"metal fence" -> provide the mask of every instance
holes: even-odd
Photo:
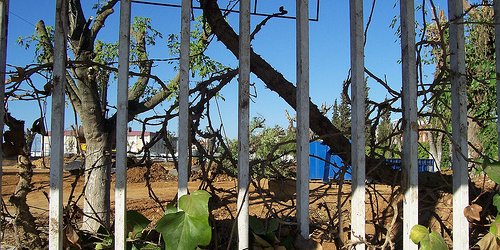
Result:
[[[468,249],[469,243],[468,223],[462,211],[468,204],[467,148],[467,134],[464,32],[462,0],[448,0],[450,23],[450,39],[452,79],[453,151],[453,249]],[[404,138],[402,168],[405,175],[403,207],[403,229],[404,249],[418,249],[409,239],[409,229],[418,222],[418,175],[417,152],[417,81],[416,66],[414,1],[400,0],[403,101]],[[365,143],[364,50],[363,0],[350,0],[350,20],[352,84],[352,136],[352,203],[360,205],[352,206],[351,221],[352,230],[351,241],[356,249],[365,249]],[[52,106],[50,189],[49,249],[62,249],[63,238],[62,199],[63,144],[66,54],[67,18],[68,5],[66,0],[56,0],[54,59],[53,71],[54,87]],[[297,150],[297,216],[300,233],[305,239],[309,238],[309,68],[309,55],[308,0],[297,0],[296,34],[297,44]],[[249,96],[250,62],[250,0],[240,0],[239,82],[238,177],[238,221],[239,249],[248,249],[249,163]],[[126,249],[126,149],[128,80],[131,0],[120,0],[118,97],[116,173],[115,212],[115,249]],[[187,193],[188,141],[189,41],[191,0],[182,0],[179,111],[179,172],[178,191],[179,197]],[[8,0],[0,0],[0,55],[1,81],[5,80],[5,73]],[[500,24],[500,3],[495,0],[495,22]],[[4,88],[0,89],[0,107],[3,107]],[[497,76],[500,72],[500,60],[497,56]],[[500,54],[500,43],[497,39],[496,53]],[[496,36],[500,36],[500,26],[496,25]],[[500,83],[497,79],[497,92],[500,92]],[[0,127],[3,128],[3,119],[0,119]],[[498,103],[500,111],[500,97]]]

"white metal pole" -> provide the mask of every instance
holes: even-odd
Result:
[[[0,0],[0,81],[5,84],[6,73],[5,75],[6,69],[7,41],[8,26],[9,0]],[[0,138],[3,138],[3,132],[4,122],[3,118],[5,114],[4,106],[5,86],[4,84],[0,88]],[[3,193],[2,189],[3,179],[3,154],[2,143],[0,143],[0,198]],[[0,216],[0,223],[4,224],[3,223],[3,216]],[[1,241],[0,243],[0,249],[1,247]],[[0,232],[2,234],[4,233]]]
[[[63,237],[62,230],[63,220],[62,216],[63,210],[62,204],[63,200],[63,190],[62,186],[63,180],[64,126],[65,106],[66,64],[67,11],[68,2],[64,0],[56,0],[54,50],[53,75],[52,113],[51,122],[51,131],[50,176],[49,228],[49,249],[63,249]]]
[[[452,130],[453,146],[452,150],[453,188],[453,249],[469,249],[469,224],[463,213],[464,209],[469,204],[468,183],[468,166],[466,157],[468,157],[467,128],[467,111],[466,74],[464,38],[463,11],[463,4],[462,0],[448,0],[448,13],[450,20],[449,38],[450,44],[451,91],[452,99]]]
[[[179,144],[178,151],[179,155],[178,164],[178,170],[179,174],[178,183],[178,198],[188,193],[188,178],[189,156],[189,133],[190,129],[189,116],[189,64],[190,42],[190,24],[191,0],[182,0],[181,19],[181,36],[180,59],[180,73],[179,96]]]
[[[238,213],[238,247],[240,250],[249,248],[249,216],[248,212],[249,206],[249,144],[249,92],[250,70],[250,0],[240,0],[239,33],[239,62],[238,115],[238,197],[237,201]]]
[[[131,0],[121,0],[120,5],[119,45],[118,85],[117,98],[117,110],[116,133],[116,172],[115,195],[115,249],[126,249],[127,228],[126,205],[127,153],[128,110],[128,80],[129,64],[130,42],[131,4]]]
[[[309,149],[309,23],[308,0],[296,0],[297,15],[296,24],[296,38],[297,82],[297,147],[297,199],[297,219],[301,236],[305,239],[309,239]]]
[[[403,142],[404,140],[403,149],[402,167],[405,176],[403,185],[404,187],[403,212],[403,249],[418,249],[417,245],[412,242],[410,238],[410,231],[412,227],[418,223],[418,148],[418,132],[417,109],[417,72],[415,40],[415,27],[414,0],[400,0],[401,28],[401,42],[402,64],[402,92],[403,98],[402,102],[403,112]]]
[[[352,176],[351,215],[351,240],[356,250],[360,250],[365,249],[364,238],[365,240],[365,139],[365,92],[364,69],[364,49],[363,0],[350,0],[350,20],[351,76],[352,115],[351,124],[352,146],[351,158],[352,168]]]

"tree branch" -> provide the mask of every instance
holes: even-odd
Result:
[[[96,17],[91,29],[90,34],[91,32],[91,40],[94,42],[98,33],[104,25],[105,21],[109,15],[110,15],[114,12],[113,8],[119,0],[109,0],[97,13],[97,17]]]
[[[139,63],[138,64],[140,73],[149,75],[151,71],[152,66],[152,62],[147,60],[148,56],[146,46],[146,33],[145,35],[146,29],[140,32],[132,32],[132,35],[136,41],[136,47],[137,47]],[[140,97],[144,94],[149,81],[149,77],[140,76],[130,91],[128,97],[129,101],[138,101]]]

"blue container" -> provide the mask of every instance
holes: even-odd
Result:
[[[418,171],[421,172],[435,172],[434,165],[435,162],[434,159],[418,159],[418,163],[417,161],[418,167]],[[386,162],[388,162],[394,170],[401,170],[401,159],[386,159]]]
[[[315,141],[310,143],[310,180],[323,180],[325,183],[332,179],[339,179],[340,171],[344,164],[343,160],[337,155],[332,155],[329,147],[321,142]],[[344,176],[344,180],[352,180],[351,171],[350,166]]]
[[[333,179],[339,180],[340,171],[344,164],[343,160],[337,155],[333,155],[329,147],[321,142],[315,141],[310,143],[310,180],[322,180],[326,182]],[[419,172],[435,172],[433,159],[418,159],[418,166]],[[386,162],[395,170],[401,170],[401,159],[386,159]],[[352,180],[351,167],[349,166],[344,176],[344,180]]]

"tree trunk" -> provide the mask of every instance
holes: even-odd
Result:
[[[468,128],[467,133],[469,145],[468,150],[468,155],[469,159],[473,160],[473,161],[481,157],[481,153],[483,150],[483,145],[481,141],[478,136],[481,130],[481,128],[479,124],[474,120],[470,119],[468,119]]]
[[[18,169],[19,181],[16,186],[15,192],[8,199],[13,205],[15,209],[14,229],[17,236],[16,240],[16,244],[19,249],[42,249],[42,241],[38,232],[34,217],[31,213],[27,201],[27,196],[31,191],[31,181],[33,174],[33,167],[29,157],[29,153],[33,140],[34,134],[30,132],[25,133],[24,121],[16,119],[6,112],[5,123],[9,130],[4,133],[4,148],[9,147],[10,152],[3,152],[8,156],[18,156],[18,161],[17,165]]]
[[[79,81],[81,108],[77,110],[82,122],[86,144],[85,161],[85,176],[86,184],[85,188],[84,215],[82,229],[92,232],[97,232],[101,225],[109,230],[110,206],[110,187],[111,153],[111,140],[109,133],[114,130],[108,126],[100,104],[100,100],[96,91],[98,87],[95,80],[90,72],[88,67],[83,66],[75,69],[75,73],[76,77]],[[91,53],[87,51],[80,54],[77,60],[91,60]]]
[[[350,142],[339,129],[334,126],[327,117],[323,115],[315,104],[310,101],[310,129],[319,136],[332,150],[337,155],[347,162],[351,162],[351,146]],[[251,49],[251,70],[256,76],[262,80],[269,89],[275,92],[287,103],[293,108],[296,109],[296,87],[259,55]],[[206,21],[212,29],[212,31],[223,44],[238,58],[239,56],[239,38],[232,28],[226,21],[222,15],[216,0],[204,0],[199,2],[204,11],[204,17]],[[387,167],[383,159],[374,159],[367,156],[367,176],[379,181],[386,180],[392,180],[394,176],[393,170]]]
[[[444,135],[443,133],[437,133],[430,131],[428,132],[429,144],[429,152],[431,156],[435,161],[435,167],[439,170],[441,170],[442,153],[443,151],[442,146]]]
[[[103,132],[100,133],[96,132],[97,136],[90,139],[90,135],[86,135],[87,149],[85,153],[85,176],[86,182],[85,190],[84,213],[85,215],[83,220],[82,229],[87,231],[96,232],[102,226],[109,230],[110,224],[110,195],[111,163],[111,157],[110,142],[107,134]],[[88,130],[86,125],[84,130]]]
[[[16,187],[14,194],[10,196],[9,200],[15,208],[16,215],[14,221],[15,234],[17,235],[16,244],[19,249],[42,249],[42,242],[39,236],[39,232],[37,229],[34,216],[30,212],[26,197],[31,190],[31,182],[33,171],[31,162],[26,155],[18,155],[18,169],[19,181]]]

